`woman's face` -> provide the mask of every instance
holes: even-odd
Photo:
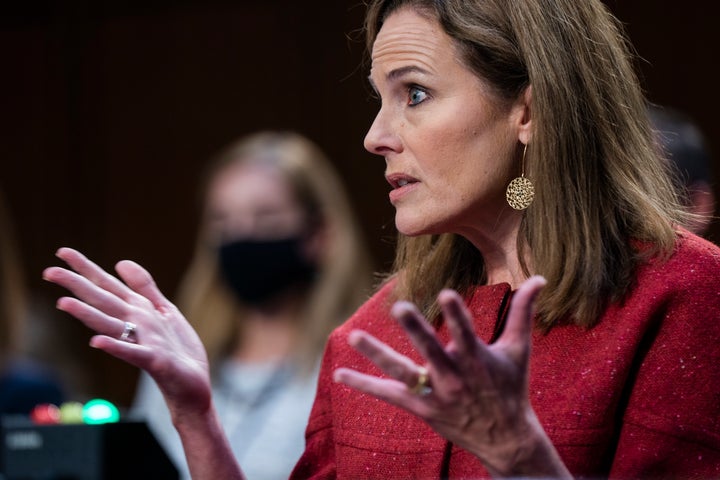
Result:
[[[420,16],[410,8],[402,8],[390,15],[381,28],[374,44],[370,80],[381,99],[381,108],[365,139],[365,149],[386,158],[386,177],[392,187],[389,197],[396,210],[396,227],[404,234],[456,233],[470,237],[479,230],[487,231],[486,227],[497,228],[501,218],[518,218],[505,203],[505,190],[509,181],[520,173],[517,167],[522,146],[520,142],[526,110],[522,101],[512,102],[500,100],[461,60],[452,41],[436,21]]]
[[[268,166],[248,163],[235,163],[226,167],[217,174],[209,186],[206,205],[206,211],[211,237],[217,242],[225,242],[241,238],[245,239],[266,240],[281,239],[296,236],[303,230],[305,215],[294,196],[291,188],[279,172]]]

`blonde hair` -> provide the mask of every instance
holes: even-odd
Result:
[[[675,225],[686,219],[670,178],[668,166],[657,153],[647,115],[645,100],[633,69],[630,50],[619,23],[599,0],[376,0],[370,3],[366,19],[367,44],[369,51],[384,20],[392,11],[407,6],[438,22],[454,42],[466,65],[495,90],[499,102],[517,99],[531,86],[532,141],[528,144],[525,175],[535,184],[536,198],[525,212],[518,240],[518,255],[528,251],[530,265],[522,264],[526,274],[540,273],[549,281],[537,302],[541,328],[547,329],[561,321],[570,321],[583,326],[592,326],[608,303],[622,298],[631,287],[635,268],[652,255],[668,256],[675,246]],[[434,298],[441,288],[450,287],[465,293],[472,285],[486,281],[482,256],[466,239],[450,234],[415,238],[400,237],[394,270],[400,273],[395,295],[415,301],[433,319],[439,311]]]
[[[0,371],[7,361],[19,348],[21,329],[26,313],[26,291],[16,243],[12,223],[3,198],[0,196],[0,241],[0,313],[1,317],[0,322]]]
[[[259,162],[278,171],[291,187],[311,223],[321,225],[329,232],[329,245],[322,257],[316,277],[307,297],[301,321],[302,340],[294,351],[300,362],[309,368],[316,361],[330,331],[348,316],[367,298],[371,285],[372,266],[357,222],[341,182],[327,158],[317,145],[297,133],[268,131],[254,134],[240,139],[225,149],[212,165],[206,185],[227,167],[240,163]],[[225,355],[241,333],[243,308],[226,289],[218,275],[214,245],[209,241],[208,218],[204,218],[197,241],[194,257],[179,289],[178,305],[198,332],[205,345],[212,364]]]

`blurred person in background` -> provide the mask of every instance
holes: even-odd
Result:
[[[652,105],[649,110],[651,121],[656,132],[662,152],[676,168],[678,176],[678,185],[682,193],[681,197],[684,201],[689,211],[693,216],[688,224],[688,229],[701,236],[707,234],[715,209],[715,197],[713,189],[711,166],[711,155],[705,138],[699,126],[687,115],[677,110],[668,107]]]
[[[248,136],[227,147],[212,165],[205,185],[203,215],[194,257],[180,286],[178,302],[207,348],[212,376],[212,389],[222,423],[234,451],[251,479],[287,478],[304,448],[304,432],[315,393],[320,357],[329,332],[351,314],[366,298],[371,286],[371,266],[355,217],[338,176],[319,147],[297,133],[267,131]],[[159,389],[147,374],[142,374],[133,412],[145,418],[180,470],[188,474],[182,447]]]
[[[30,355],[27,339],[29,334],[29,313],[26,288],[12,222],[3,197],[0,196],[0,313],[0,389],[0,414],[17,414],[28,415],[37,404],[44,403],[60,404],[64,399],[64,393],[60,382],[53,371],[42,362]]]

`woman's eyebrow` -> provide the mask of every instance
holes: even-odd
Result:
[[[428,71],[418,66],[414,65],[408,65],[395,69],[391,71],[387,74],[387,80],[395,80],[404,76],[410,73],[419,73],[424,75],[428,75]]]
[[[429,72],[421,67],[414,65],[408,65],[392,70],[385,76],[388,81],[393,81],[411,73],[418,73],[426,76]],[[368,80],[373,89],[377,92],[377,87],[372,78],[372,75],[368,75]]]

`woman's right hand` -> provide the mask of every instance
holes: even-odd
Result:
[[[154,378],[164,395],[174,419],[180,419],[187,415],[203,415],[211,408],[211,393],[207,355],[198,336],[177,308],[160,292],[150,274],[135,262],[125,260],[118,263],[115,268],[122,281],[102,269],[79,252],[69,248],[60,248],[56,254],[71,268],[49,267],[43,273],[43,278],[69,290],[77,297],[62,297],[57,302],[57,308],[74,316],[98,334],[89,341],[91,345],[146,371]],[[126,327],[126,321],[136,325],[135,333],[126,340],[120,339]]]

